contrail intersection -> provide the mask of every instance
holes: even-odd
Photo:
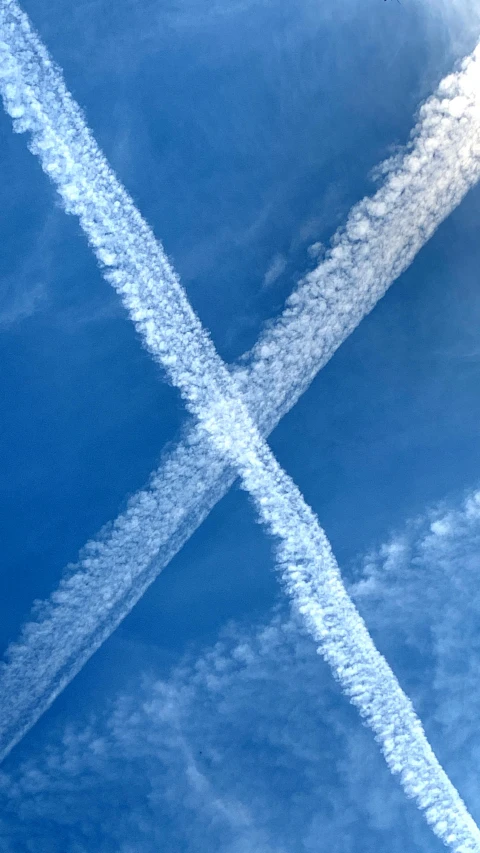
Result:
[[[455,851],[480,851],[480,834],[459,796],[435,758],[411,704],[383,657],[379,654],[344,587],[326,536],[293,482],[278,465],[259,430],[267,433],[307,385],[323,362],[315,348],[315,336],[332,322],[330,355],[412,259],[443,218],[455,207],[480,175],[480,142],[478,49],[455,75],[450,75],[420,112],[419,131],[399,170],[393,166],[380,193],[356,206],[326,261],[319,280],[311,273],[291,298],[279,322],[267,330],[242,369],[232,375],[220,359],[208,334],[204,331],[162,249],[103,157],[55,66],[15,1],[0,3],[0,55],[3,59],[0,83],[6,107],[17,130],[31,133],[30,147],[60,192],[66,211],[77,215],[105,276],[119,293],[145,346],[180,391],[197,424],[182,449],[188,465],[195,470],[195,442],[206,445],[217,461],[212,486],[218,490],[226,465],[235,470],[255,504],[260,519],[277,542],[277,560],[284,585],[340,684],[373,730],[392,772],[397,773],[408,796],[414,797],[437,835]],[[13,702],[13,714],[0,735],[4,756],[33,723],[32,708],[18,702],[18,695],[2,691],[6,702]],[[416,217],[398,252],[388,216],[400,199],[404,215]],[[284,388],[271,407],[258,405],[267,375]],[[12,647],[0,686],[19,686],[16,648]],[[70,679],[61,676],[54,686],[49,675],[43,684],[47,706]],[[353,267],[358,273],[350,297],[358,302],[357,312],[345,298],[345,277]],[[421,175],[425,159],[437,178],[434,188]],[[308,320],[308,305],[316,305],[315,320]],[[341,296],[336,312],[329,310],[340,292]],[[93,614],[92,633],[99,617]]]

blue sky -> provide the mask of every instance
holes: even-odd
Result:
[[[311,245],[328,241],[359,198],[376,190],[370,170],[407,140],[419,104],[477,41],[480,9],[476,4],[402,2],[286,3],[116,3],[30,3],[24,6],[58,64],[102,148],[179,272],[189,297],[224,360],[232,362],[253,345],[265,321],[278,315],[297,280],[317,263]],[[272,548],[243,492],[234,486],[119,627],[3,764],[3,845],[7,851],[164,850],[289,851],[441,848],[384,767],[377,747],[288,610],[273,571]],[[477,787],[475,582],[479,523],[469,501],[478,481],[480,447],[477,436],[479,191],[474,188],[325,368],[273,434],[269,444],[324,525],[347,582],[373,576],[357,597],[373,636],[418,709],[435,750],[476,818],[480,810]],[[67,216],[39,165],[4,113],[0,114],[2,222],[0,329],[2,401],[0,487],[3,545],[1,642],[14,641],[35,599],[46,599],[87,540],[125,508],[127,498],[141,488],[186,421],[183,403],[145,351],[117,297],[102,277],[76,219]],[[425,545],[430,523],[451,513],[451,529]],[[410,542],[390,566],[391,542]]]

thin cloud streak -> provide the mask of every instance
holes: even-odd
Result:
[[[32,132],[30,146],[56,185],[67,211],[77,215],[108,281],[120,295],[148,352],[162,365],[219,456],[233,465],[269,533],[278,541],[277,559],[284,585],[344,691],[373,730],[392,772],[399,775],[407,795],[414,798],[437,835],[455,851],[480,851],[480,834],[466,807],[436,759],[411,704],[400,687],[384,658],[377,652],[364,623],[347,594],[325,534],[294,483],[279,466],[252,419],[235,383],[189,304],[185,294],[162,249],[96,146],[79,110],[64,87],[64,83],[23,14],[13,2],[3,2],[2,24],[7,45],[4,96],[7,110],[15,120],[17,130]],[[471,186],[471,171],[478,175],[480,149],[477,102],[478,76],[476,57],[471,57],[463,66],[464,94],[459,96],[456,77],[447,78],[440,93],[456,95],[445,99],[449,113],[465,128],[471,113],[476,120],[473,149],[468,137],[457,154],[468,167],[474,159],[476,168],[468,170],[470,183],[462,172],[464,192]],[[364,213],[374,216],[384,215],[385,202],[362,209],[348,223],[349,252],[339,244],[330,252],[334,259],[354,261],[356,244],[373,228]],[[387,201],[396,201],[420,166],[417,158],[409,153],[407,175],[393,173],[387,180]],[[374,243],[384,262],[389,256],[389,245]],[[371,270],[362,285],[368,290],[375,275]],[[368,249],[359,253],[358,263],[368,255]],[[445,111],[440,101],[440,119]]]

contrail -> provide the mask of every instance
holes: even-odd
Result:
[[[103,157],[85,124],[80,111],[67,92],[62,79],[15,2],[3,1],[1,21],[7,46],[7,82],[4,87],[6,107],[17,123],[17,129],[32,132],[30,147],[40,158],[44,169],[52,177],[68,211],[77,215],[107,279],[120,295],[148,351],[165,370],[171,382],[180,389],[188,409],[197,418],[200,434],[206,436],[219,456],[232,465],[255,504],[261,521],[278,541],[277,556],[283,582],[346,693],[376,734],[391,771],[398,774],[407,794],[414,797],[438,836],[456,851],[480,851],[480,833],[459,796],[433,754],[417,716],[383,657],[378,653],[361,618],[347,594],[326,536],[293,482],[279,466],[252,419],[245,401],[192,308],[162,249]],[[469,80],[469,95],[479,81],[475,55],[464,63],[463,72]],[[352,223],[350,237],[362,236],[367,223],[361,216]],[[478,147],[478,109],[474,99],[462,106],[477,119],[476,152]],[[401,192],[408,180],[395,177],[391,186],[393,194]],[[461,149],[468,161],[472,156],[472,144],[465,143]]]
[[[345,227],[338,231],[324,262],[303,280],[288,301],[283,315],[265,333],[234,374],[250,410],[255,412],[259,429],[267,435],[287,410],[293,406],[315,375],[401,272],[408,267],[417,252],[478,178],[478,102],[471,62],[442,82],[438,92],[423,105],[409,145],[383,166],[384,184],[372,198],[363,200],[352,209]],[[159,574],[233,483],[235,476],[197,427],[192,427],[151,478],[149,486],[131,498],[127,511],[82,550],[80,557],[48,601],[40,604],[16,643],[9,648],[0,676],[0,757],[4,757],[26,733],[128,613]],[[43,136],[35,135],[36,144],[70,115],[94,146],[79,110],[65,90],[63,80],[17,7],[9,6],[16,17],[9,22],[5,3],[0,9],[4,38],[0,78],[7,108],[15,117],[17,130],[40,115]],[[44,81],[48,99],[37,98],[40,81]]]

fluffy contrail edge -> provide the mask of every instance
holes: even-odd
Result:
[[[2,84],[5,104],[18,130],[31,132],[30,146],[57,187],[67,211],[77,215],[107,279],[119,293],[145,345],[183,395],[186,405],[198,422],[198,434],[210,444],[216,454],[239,474],[243,487],[251,495],[260,518],[276,541],[278,562],[286,588],[341,685],[374,732],[392,772],[398,774],[408,796],[414,797],[437,835],[455,851],[480,851],[480,833],[458,794],[435,757],[412,706],[383,657],[377,651],[362,620],[346,592],[326,536],[293,482],[281,469],[248,412],[250,401],[238,392],[243,382],[233,379],[190,306],[182,288],[163,251],[97,147],[79,109],[66,90],[62,78],[16,3],[5,0],[0,4],[3,59]],[[430,116],[420,113],[421,123],[449,123],[446,137],[450,146],[455,137],[457,183],[454,192],[440,173],[437,204],[447,195],[452,209],[478,177],[480,161],[478,91],[478,51],[463,63],[461,71],[443,81],[436,98],[423,107],[435,102],[437,107]],[[328,261],[367,262],[358,290],[371,288],[377,272],[365,237],[372,229],[372,221],[385,215],[385,204],[399,198],[414,180],[422,163],[413,149],[404,158],[401,170],[391,169],[384,186],[385,198],[362,202],[350,216],[345,232],[347,239],[332,248]],[[279,340],[273,329],[264,336],[262,358],[271,359]],[[328,300],[330,284],[334,291],[336,272],[323,287],[313,284],[311,298]],[[383,268],[388,265],[391,248],[384,240],[373,241]],[[303,301],[296,295],[285,314],[294,325]],[[429,227],[415,207],[424,238]],[[304,358],[302,342],[297,340],[297,358]]]
[[[396,278],[409,265],[420,248],[478,178],[478,123],[471,118],[477,102],[471,87],[471,71],[466,67],[444,80],[438,92],[422,108],[409,146],[382,167],[385,183],[372,199],[363,200],[352,209],[345,228],[336,234],[325,260],[298,285],[283,314],[263,335],[234,374],[251,411],[255,411],[258,425],[266,435],[297,400],[315,375]],[[0,668],[0,757],[4,757],[32,726],[131,609],[231,485],[236,476],[221,460],[198,428],[193,426],[152,476],[148,487],[131,498],[126,512],[84,547],[80,557],[47,602],[38,603],[30,622],[25,625],[19,640],[7,651],[7,663]],[[45,51],[15,7],[17,23],[7,21],[8,4],[0,6],[3,33],[11,35],[1,46],[0,80],[7,106],[21,131],[21,118],[39,110],[34,85],[44,78],[49,97],[39,114],[52,123],[71,113],[89,140],[80,112],[66,92],[60,73],[52,65]],[[19,44],[23,44],[23,62],[18,64]],[[12,62],[13,38],[17,60]]]

